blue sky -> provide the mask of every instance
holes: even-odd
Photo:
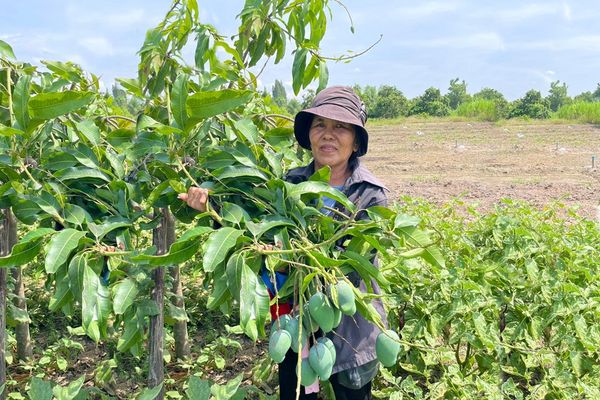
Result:
[[[552,81],[566,82],[571,96],[589,90],[593,91],[600,82],[600,3],[596,0],[560,1],[521,1],[445,0],[435,1],[349,0],[344,2],[352,15],[356,33],[350,33],[348,18],[341,7],[331,1],[334,20],[330,24],[323,46],[325,55],[340,55],[349,50],[360,52],[383,36],[381,42],[366,54],[348,63],[330,64],[330,84],[394,85],[410,98],[420,95],[427,87],[434,86],[446,92],[450,80],[457,77],[466,81],[469,93],[474,93],[484,87],[496,88],[511,100],[521,97],[528,89],[537,89],[546,95]],[[5,16],[0,27],[0,38],[11,45],[18,59],[33,63],[43,60],[75,61],[87,70],[101,76],[104,83],[109,87],[116,77],[135,78],[138,59],[136,53],[142,43],[146,31],[157,24],[170,6],[170,0],[108,0],[100,1],[78,0],[0,0],[0,8]],[[215,25],[222,34],[232,35],[237,27],[236,17],[244,1],[238,0],[198,1],[202,21]],[[283,81],[291,94],[291,63],[287,60],[276,66],[269,66],[261,76],[261,84],[270,89],[275,79]]]

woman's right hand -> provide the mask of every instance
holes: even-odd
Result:
[[[187,205],[193,208],[202,212],[207,212],[208,194],[208,190],[204,188],[196,187],[193,186],[189,188],[187,193],[180,193],[178,196],[179,199],[187,203]]]

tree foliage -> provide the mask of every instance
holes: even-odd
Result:
[[[430,87],[420,96],[414,99],[409,114],[412,115],[417,115],[421,114],[433,116],[447,116],[451,111],[445,101],[445,99],[441,94],[440,90],[434,87]]]
[[[541,95],[540,91],[530,90],[524,96],[524,97],[513,102],[509,115],[510,118],[517,117],[525,117],[543,119],[548,118],[550,114],[550,110],[546,101]]]
[[[401,91],[393,86],[385,85],[380,87],[377,93],[377,99],[374,107],[371,112],[373,117],[378,118],[395,118],[401,116],[406,116],[408,113],[408,101]]]
[[[470,97],[467,92],[467,84],[463,79],[460,83],[458,77],[450,81],[450,85],[448,89],[448,93],[445,95],[447,104],[452,110],[456,110],[460,105],[468,101]]]

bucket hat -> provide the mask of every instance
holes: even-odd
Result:
[[[364,104],[351,87],[343,86],[333,86],[323,90],[316,95],[310,108],[305,109],[297,113],[294,124],[294,133],[297,140],[301,147],[311,150],[309,135],[310,126],[315,115],[355,125],[359,146],[355,156],[360,157],[367,153],[368,145],[368,133],[364,126],[367,120],[367,112]]]

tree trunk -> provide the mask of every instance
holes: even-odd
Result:
[[[175,350],[177,359],[185,359],[190,356],[190,347],[188,338],[187,321],[185,320],[176,320],[175,323],[174,328]],[[180,267],[177,265],[171,267],[171,275],[173,282],[172,291],[173,295],[171,299],[172,304],[177,307],[185,310],[185,302],[183,296],[182,285],[180,275]],[[167,233],[167,247],[170,247],[173,242],[175,242],[175,220],[169,211],[168,218],[169,223]]]
[[[158,310],[158,314],[150,317],[149,346],[149,371],[148,382],[150,389],[159,385],[164,382],[164,360],[163,356],[164,340],[164,267],[157,267],[153,273],[154,287],[152,291],[152,299],[156,302]],[[157,255],[161,255],[168,252],[168,247],[167,243],[168,237],[168,210],[162,209],[156,211],[161,213],[161,221],[158,227],[153,230],[153,243],[157,249]],[[160,400],[164,400],[164,387],[155,399]]]
[[[6,358],[5,354],[6,342],[6,295],[7,291],[6,278],[6,268],[0,268],[0,387],[6,384]],[[11,241],[11,224],[13,221],[10,217],[13,215],[9,209],[3,209],[0,215],[0,256],[7,256],[11,252],[13,244]],[[5,394],[6,390],[3,390],[0,394],[0,399],[3,400],[6,398]]]
[[[17,360],[26,360],[32,357],[32,346],[29,328],[29,322],[17,322],[15,330],[17,345]],[[27,313],[27,306],[22,275],[22,267],[17,267],[12,269],[12,274],[14,281],[14,298],[13,303],[15,307]],[[9,210],[8,217],[10,225],[9,233],[10,243],[13,244],[8,247],[12,248],[17,241],[17,224],[14,215]]]

